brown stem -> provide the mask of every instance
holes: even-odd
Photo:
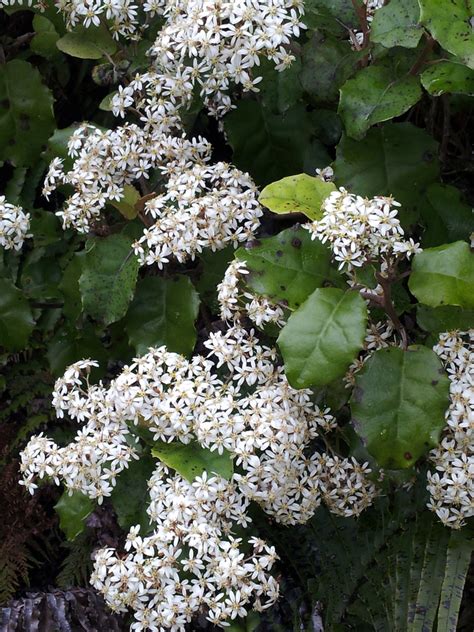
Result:
[[[417,75],[420,70],[425,63],[428,56],[431,52],[433,48],[435,41],[431,36],[427,36],[427,40],[425,45],[419,56],[409,71],[409,75]]]
[[[391,281],[390,277],[387,277],[376,271],[376,277],[383,291],[383,308],[391,320],[395,328],[401,336],[403,348],[407,350],[408,342],[406,331],[401,322],[396,312],[391,295]]]

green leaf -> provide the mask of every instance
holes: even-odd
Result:
[[[305,91],[318,103],[331,103],[338,100],[339,89],[349,77],[355,73],[361,54],[353,50],[348,41],[342,41],[319,32],[315,32],[309,42],[303,47],[302,56],[302,69],[300,75],[300,81]]]
[[[468,239],[474,230],[474,216],[473,209],[462,200],[461,192],[455,187],[439,183],[428,186],[426,197],[429,204],[422,210],[422,220],[426,227],[422,237],[422,246],[437,246],[447,242]]]
[[[323,213],[321,207],[324,201],[336,188],[332,182],[325,182],[318,178],[304,174],[300,174],[293,176],[289,176],[268,185],[264,188],[259,197],[260,203],[265,206],[274,213],[302,213],[312,220],[321,219]]]
[[[370,36],[371,42],[382,44],[385,48],[391,48],[396,46],[400,46],[410,48],[416,48],[423,33],[423,29],[419,23],[420,13],[419,5],[417,0],[391,0],[388,4],[382,7],[375,12],[370,28]]]
[[[81,295],[79,287],[79,280],[82,272],[84,253],[75,253],[64,270],[63,277],[59,285],[59,289],[61,290],[64,300],[63,312],[70,322],[74,323],[82,312],[82,304]]]
[[[418,79],[410,75],[405,75],[398,79],[394,77],[392,71],[386,67],[370,66],[359,71],[355,77],[345,82],[341,89],[341,96],[338,111],[344,122],[347,134],[356,139],[361,139],[369,128],[379,122],[389,120],[404,113],[418,101],[422,94]]]
[[[83,270],[79,280],[79,283],[84,311],[91,316],[107,325],[120,319],[126,313],[129,303],[133,296],[138,272],[139,264],[131,249],[131,240],[120,233],[103,238],[92,238],[87,241],[83,265]]]
[[[449,403],[449,380],[436,354],[430,349],[420,346],[412,346],[405,351],[397,347],[380,349],[371,356],[362,369],[356,376],[356,385],[350,402],[352,415],[352,423],[369,451],[376,459],[379,465],[391,469],[402,469],[410,467],[425,453],[438,444],[441,431],[445,425],[445,412]]]
[[[38,159],[39,154],[54,128],[53,99],[51,92],[42,82],[40,73],[30,64],[18,58],[0,66],[0,160],[8,160],[17,166],[29,166],[34,164]]]
[[[118,91],[113,91],[107,95],[103,98],[99,105],[99,109],[100,109],[107,112],[111,112],[113,108],[112,107],[112,101],[115,95],[118,94]]]
[[[263,79],[258,85],[260,97],[264,106],[276,114],[284,113],[298,102],[303,94],[303,89],[298,76],[301,70],[301,60],[298,58],[293,61],[289,67],[280,72],[275,72],[273,63],[266,59],[263,59],[259,71]]]
[[[250,172],[257,183],[264,185],[288,175],[305,171],[305,161],[309,168],[324,167],[331,161],[323,147],[311,143],[312,126],[306,108],[300,103],[288,109],[284,114],[276,115],[255,101],[249,100],[241,100],[235,109],[224,118],[225,129],[234,153],[233,160],[240,169]]]
[[[113,55],[117,49],[117,44],[105,26],[102,25],[98,27],[92,26],[86,28],[81,26],[76,28],[74,31],[67,33],[56,42],[56,45],[59,50],[73,57],[84,59],[98,59],[102,58],[104,54]]]
[[[56,43],[59,38],[59,34],[57,32],[53,23],[45,17],[37,14],[33,18],[33,27],[36,33],[30,44],[31,50],[37,54],[42,56],[47,59],[50,59],[56,55],[58,55],[58,50],[56,46]]]
[[[149,347],[158,347],[165,344],[170,351],[187,355],[192,352],[196,341],[196,332],[194,324],[197,317],[199,306],[199,297],[188,277],[184,276],[177,276],[169,279],[158,277],[148,277],[143,279],[138,283],[134,300],[131,304],[124,320],[124,324],[131,344],[138,354],[145,353]]]
[[[427,67],[423,72],[420,77],[423,87],[431,94],[436,97],[446,93],[474,95],[474,70],[454,61],[443,60]]]
[[[30,227],[30,231],[33,235],[34,242],[35,246],[43,247],[64,239],[64,232],[61,228],[60,222],[57,216],[52,212],[41,209],[35,209],[30,212],[31,218]]]
[[[46,355],[50,366],[51,372],[55,377],[59,377],[63,375],[66,367],[80,360],[88,357],[97,360],[101,366],[92,370],[91,377],[93,379],[102,377],[107,363],[108,357],[107,351],[99,337],[96,335],[91,326],[78,330],[60,330],[49,343]]]
[[[84,531],[85,527],[85,519],[91,514],[94,509],[94,502],[89,498],[80,492],[76,491],[69,495],[68,491],[64,491],[61,497],[54,507],[59,517],[60,527],[69,541],[73,541],[78,535]]]
[[[125,184],[123,191],[123,195],[119,201],[113,200],[110,201],[111,205],[115,207],[126,219],[131,220],[135,218],[138,214],[138,211],[135,204],[141,199],[141,195],[134,186]]]
[[[53,256],[44,256],[44,248],[36,248],[24,258],[25,259],[20,279],[20,284],[26,296],[30,298],[43,300],[48,299],[59,299],[61,296],[58,285],[61,279],[61,270],[58,265],[57,258]]]
[[[4,278],[0,278],[0,346],[11,351],[17,351],[26,347],[30,335],[34,327],[34,321],[29,304],[22,291],[17,288],[8,280]]]
[[[302,21],[310,27],[320,29],[336,35],[347,35],[347,29],[355,30],[359,25],[359,21],[352,0],[306,0],[304,5],[305,11]]]
[[[250,274],[244,277],[246,285],[256,292],[262,294],[275,301],[280,301],[292,308],[298,308],[315,289],[341,279],[340,275],[331,265],[331,251],[318,240],[312,241],[310,233],[299,225],[285,230],[274,236],[250,243],[246,248],[239,248],[236,253],[237,259],[246,261]]]
[[[146,454],[141,454],[139,460],[133,460],[125,470],[118,476],[117,481],[111,495],[111,501],[117,516],[119,526],[128,531],[133,526],[139,524],[142,528],[142,532],[145,533],[150,529],[149,520],[146,508],[149,503],[149,493],[148,482],[155,468],[156,463],[147,452]]]
[[[215,450],[214,452],[202,447],[196,442],[185,444],[178,441],[167,443],[159,441],[154,443],[152,451],[152,455],[160,459],[163,463],[177,472],[186,479],[191,482],[205,471],[209,473],[216,474],[228,480],[232,477],[233,471],[233,462],[229,453],[225,450],[221,456]]]
[[[446,568],[442,586],[437,620],[439,632],[456,632],[459,612],[462,598],[465,579],[470,565],[472,552],[474,549],[474,545],[471,533],[466,534],[464,529],[460,531],[452,531],[450,537],[447,550],[447,557]]]
[[[420,302],[433,307],[444,305],[455,305],[465,308],[474,308],[474,257],[467,243],[460,241],[425,250],[413,257],[412,270],[409,280],[409,289]]]
[[[366,330],[367,312],[366,304],[357,292],[347,292],[334,288],[324,288],[315,290],[297,311],[292,314],[277,341],[284,359],[286,376],[291,385],[296,388],[304,388],[313,385],[324,385],[343,375],[354,358],[363,345]]]
[[[470,68],[474,68],[474,34],[472,28],[472,4],[470,0],[451,0],[447,2],[436,0],[419,0],[421,11],[421,21],[443,48],[455,55]]]
[[[474,319],[474,310],[464,310],[460,307],[448,305],[432,308],[422,304],[418,304],[416,308],[417,312],[417,323],[424,331],[436,334],[451,331],[456,329],[466,331],[473,327]]]
[[[409,123],[389,123],[377,128],[371,129],[363,141],[356,141],[348,137],[343,137],[337,148],[337,156],[334,165],[336,184],[363,196],[391,195],[403,205],[398,214],[406,225],[415,220],[421,208],[426,204],[425,195],[428,186],[438,179],[439,165],[437,157],[438,145],[429,134]]]

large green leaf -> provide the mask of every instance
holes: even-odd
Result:
[[[193,481],[196,477],[201,475],[205,471],[219,475],[226,479],[230,479],[233,473],[233,462],[229,453],[225,451],[220,456],[216,451],[212,452],[207,449],[202,447],[196,442],[185,444],[178,441],[173,441],[172,443],[160,442],[155,442],[152,451],[153,456],[158,458],[169,467],[173,469],[189,481]]]
[[[8,160],[18,166],[29,166],[34,164],[37,160],[42,147],[46,142],[54,128],[53,99],[50,90],[42,83],[40,73],[29,63],[20,59],[16,59],[0,66],[0,160]]]
[[[30,335],[34,327],[34,322],[31,310],[29,304],[22,291],[17,288],[8,280],[4,278],[0,278],[0,346],[11,351],[16,351],[24,348],[27,344]]]
[[[131,249],[131,240],[124,235],[116,234],[103,238],[93,238],[87,241],[82,271],[79,282],[84,311],[91,316],[107,324],[117,321],[126,313],[128,305],[133,296],[139,267],[138,261]]]
[[[301,174],[293,176],[289,176],[268,185],[264,188],[259,197],[259,202],[273,212],[278,213],[302,213],[312,220],[321,219],[323,213],[321,207],[324,201],[336,188],[332,182],[326,182],[318,178],[304,174]]]
[[[449,403],[449,380],[436,354],[430,349],[420,346],[413,346],[406,350],[396,347],[392,347],[376,351],[357,375],[355,388],[351,400],[352,423],[369,451],[376,459],[379,465],[391,469],[399,469],[411,467],[422,455],[438,444],[441,431],[445,425],[445,412]]]
[[[62,530],[65,534],[68,540],[73,541],[85,528],[85,520],[92,512],[94,508],[94,502],[89,498],[80,492],[76,491],[70,495],[66,489],[54,508],[59,517],[59,523]]]
[[[355,73],[361,55],[352,49],[349,42],[337,39],[319,32],[315,32],[312,38],[304,47],[302,53],[302,69],[300,75],[300,82],[307,93],[318,103],[330,103],[337,100],[339,93],[339,89],[349,77]]]
[[[49,59],[59,54],[56,43],[59,38],[59,35],[53,23],[46,17],[36,14],[33,19],[33,27],[36,33],[30,44],[31,50],[47,59]]]
[[[146,454],[141,454],[139,459],[131,461],[129,465],[118,477],[117,482],[111,494],[111,501],[117,515],[118,522],[121,527],[127,531],[134,525],[140,524],[145,533],[150,529],[149,520],[146,508],[149,503],[149,493],[148,482],[155,468],[156,463],[147,452]]]
[[[126,330],[131,344],[138,354],[144,353],[151,346],[157,347],[165,344],[168,350],[186,355],[193,351],[196,339],[196,332],[194,324],[197,317],[199,306],[199,297],[188,277],[184,276],[177,276],[167,279],[156,277],[149,277],[142,280],[137,284],[135,297],[129,308],[124,321]]]
[[[318,240],[311,241],[310,233],[299,225],[285,230],[274,236],[250,243],[246,248],[239,248],[236,253],[236,258],[246,261],[250,274],[244,277],[245,283],[256,292],[264,295],[273,300],[282,302],[292,308],[298,308],[316,288],[325,286],[341,279],[340,275],[331,265],[331,251]]]
[[[343,137],[337,148],[337,155],[334,167],[337,184],[364,196],[372,197],[376,195],[391,195],[402,204],[399,214],[405,223],[412,222],[426,203],[425,193],[429,185],[438,179],[439,166],[437,157],[438,145],[429,134],[409,123],[389,123],[377,128],[370,129],[363,141],[356,141],[348,137]]]
[[[419,5],[417,0],[391,0],[388,4],[377,10],[374,15],[370,30],[370,38],[372,42],[381,44],[385,47],[390,48],[397,46],[412,48],[416,47],[423,33],[422,27],[419,23],[420,13]]]
[[[259,72],[263,78],[259,85],[259,94],[263,104],[266,107],[276,114],[283,113],[296,104],[302,96],[303,90],[298,76],[301,70],[301,60],[297,57],[290,66],[281,72],[275,72],[273,63],[266,59],[262,60]]]
[[[441,46],[458,57],[469,67],[474,68],[474,34],[472,28],[473,5],[471,0],[451,0],[447,1],[433,0],[418,0],[421,10],[421,21]]]
[[[456,306],[449,305],[432,308],[418,303],[416,310],[416,316],[418,325],[425,331],[436,335],[442,332],[452,331],[457,329],[466,331],[473,327],[474,321],[474,309],[466,310]]]
[[[316,28],[338,35],[346,35],[348,29],[355,30],[359,25],[358,17],[355,11],[353,0],[306,0],[304,5],[305,11],[303,18],[303,22],[311,28]]]
[[[409,289],[421,303],[434,307],[445,305],[455,305],[465,308],[474,308],[474,257],[467,243],[460,241],[425,250],[413,257],[412,272],[409,279]]]
[[[279,336],[278,342],[285,364],[285,373],[291,385],[296,388],[303,388],[313,385],[324,385],[343,375],[363,345],[366,330],[367,312],[366,304],[357,292],[348,292],[335,288],[322,288],[314,291],[297,311],[292,314]]]
[[[100,59],[106,53],[110,55],[114,54],[117,49],[117,43],[103,24],[98,27],[92,26],[86,28],[82,26],[77,27],[74,31],[67,33],[55,43],[57,48],[68,55],[82,59]]]
[[[49,343],[46,355],[50,366],[51,372],[55,377],[59,377],[63,375],[66,368],[75,362],[87,357],[93,358],[99,362],[100,367],[92,369],[91,375],[92,379],[103,377],[108,358],[108,353],[99,337],[95,333],[91,325],[89,325],[82,330],[78,330],[74,327],[70,329],[66,328],[59,331]]]
[[[421,90],[419,81],[415,76],[405,75],[400,78],[395,78],[391,69],[387,67],[370,66],[359,71],[355,77],[345,82],[341,89],[341,96],[338,111],[344,121],[347,134],[356,139],[361,139],[369,128],[379,122],[389,120],[404,113],[421,98]]]
[[[200,263],[198,270],[199,277],[193,282],[196,288],[202,301],[209,306],[213,313],[219,313],[220,307],[217,298],[217,286],[222,280],[229,263],[234,259],[234,249],[231,245],[222,250],[218,250],[214,252],[210,249],[206,249],[199,255]]]
[[[423,86],[428,92],[434,96],[439,96],[444,93],[454,93],[474,95],[474,70],[452,60],[445,60],[431,65],[426,68],[421,75],[420,79]]]
[[[465,203],[462,199],[461,192],[455,187],[439,183],[434,183],[428,187],[426,197],[429,204],[422,209],[422,220],[426,227],[422,237],[422,246],[437,246],[447,242],[468,239],[474,230],[474,215],[472,207]]]
[[[312,129],[308,113],[302,104],[298,104],[288,109],[284,114],[276,115],[255,101],[249,100],[241,100],[235,109],[224,118],[225,129],[234,152],[233,160],[238,167],[251,173],[256,182],[264,185],[288,175],[308,170],[326,166],[330,162],[330,158],[323,146],[316,141],[311,142],[311,133]]]

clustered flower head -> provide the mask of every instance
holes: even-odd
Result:
[[[30,227],[30,215],[24,212],[22,207],[11,204],[7,202],[5,196],[0,196],[0,246],[7,250],[12,249],[17,251],[21,249],[25,239],[31,236],[27,233]]]
[[[465,524],[467,519],[474,516],[474,341],[474,330],[464,331],[452,331],[441,334],[437,345],[433,349],[445,364],[450,380],[450,405],[446,413],[446,428],[440,445],[430,453],[430,459],[435,468],[435,472],[429,472],[427,489],[430,495],[429,508],[434,511],[445,525],[458,530]]]
[[[321,434],[333,430],[337,424],[329,409],[321,409],[314,403],[310,389],[294,390],[288,383],[274,349],[261,343],[253,330],[244,329],[237,318],[226,331],[214,331],[204,344],[209,356],[196,355],[190,360],[163,347],[152,349],[123,370],[108,386],[88,384],[88,374],[96,364],[89,360],[73,364],[56,383],[52,401],[60,418],[66,413],[82,425],[73,442],[63,448],[41,435],[32,438],[20,457],[24,485],[33,493],[38,479],[46,478],[101,501],[112,492],[118,475],[140,452],[135,426],[148,430],[154,442],[192,444],[216,453],[234,464],[230,481],[211,471],[188,481],[160,462],[149,483],[151,501],[148,511],[154,532],[142,538],[135,526],[130,532],[126,547],[129,554],[120,557],[111,549],[100,551],[97,557],[92,582],[115,610],[134,609],[136,618],[134,629],[182,630],[199,608],[206,607],[209,620],[220,625],[252,608],[261,609],[273,603],[279,593],[275,580],[268,574],[276,558],[274,550],[255,538],[246,543],[235,537],[235,524],[245,528],[251,521],[247,511],[250,501],[258,504],[278,522],[289,525],[308,521],[323,500],[332,512],[346,516],[357,515],[372,503],[376,493],[367,464],[360,465],[354,458],[343,458],[316,448]]]
[[[257,200],[256,188],[249,175],[221,162],[213,165],[209,165],[197,163],[186,170],[180,170],[171,175],[166,185],[166,193],[157,196],[146,203],[145,209],[146,215],[154,220],[154,224],[144,230],[143,236],[134,244],[134,249],[141,263],[146,265],[157,264],[161,269],[173,256],[178,262],[183,262],[188,258],[192,259],[205,248],[218,251],[230,243],[235,246],[252,238],[259,225],[259,218],[263,212]]]
[[[345,268],[349,272],[374,260],[381,261],[386,265],[393,263],[398,259],[407,258],[421,251],[420,246],[411,239],[407,240],[403,238],[404,232],[397,217],[397,209],[401,205],[391,198],[380,196],[368,199],[349,193],[342,187],[337,191],[332,192],[323,203],[323,219],[304,225],[310,232],[313,240],[317,238],[323,243],[328,242],[333,252],[334,259],[339,262],[339,269]]]
[[[278,597],[278,584],[269,572],[277,558],[274,548],[254,536],[246,541],[231,535],[235,525],[247,525],[249,521],[244,514],[249,501],[235,489],[235,485],[219,476],[204,473],[190,482],[159,463],[149,482],[151,502],[147,510],[154,530],[150,536],[140,537],[138,526],[131,529],[125,545],[127,553],[118,557],[113,549],[102,549],[96,555],[94,571],[91,578],[92,585],[103,594],[110,607],[119,612],[133,609],[136,622],[130,626],[132,630],[163,630],[184,631],[198,611],[206,612],[208,620],[215,625],[225,625],[228,620],[246,616],[250,609],[262,610],[271,606]]]
[[[153,127],[143,127],[133,124],[127,124],[114,130],[102,130],[92,125],[83,124],[73,133],[68,143],[68,154],[75,159],[72,169],[65,173],[62,159],[56,158],[52,161],[44,184],[43,193],[47,198],[58,185],[63,184],[71,185],[74,189],[72,196],[66,200],[63,210],[57,212],[63,223],[64,228],[73,227],[80,232],[86,233],[91,229],[91,222],[98,219],[107,202],[122,200],[124,187],[142,177],[146,179],[150,168],[161,166],[163,171],[184,170],[197,162],[208,159],[211,149],[209,143],[200,137],[192,140],[161,133]]]

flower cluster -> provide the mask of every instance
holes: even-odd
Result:
[[[134,249],[141,263],[146,265],[157,264],[161,269],[173,256],[178,262],[183,262],[188,258],[192,259],[206,247],[216,251],[231,243],[235,246],[250,239],[259,225],[259,218],[263,212],[257,201],[256,189],[250,177],[225,163],[210,165],[197,163],[185,170],[179,170],[170,176],[166,186],[166,193],[156,196],[145,204],[145,214],[156,223],[145,229],[142,237],[134,244]]]
[[[257,296],[249,292],[242,288],[242,283],[245,279],[245,275],[249,274],[245,261],[235,259],[228,267],[222,281],[218,286],[218,299],[221,310],[221,316],[224,320],[237,322],[245,315],[259,327],[267,323],[275,323],[282,326],[285,322],[285,315],[282,307],[273,303],[264,296]]]
[[[428,490],[430,494],[429,508],[434,511],[445,525],[455,529],[461,528],[468,518],[474,517],[474,391],[473,387],[474,369],[474,329],[466,332],[454,331],[441,334],[439,341],[434,350],[445,364],[451,382],[450,387],[451,403],[446,413],[447,424],[441,444],[430,453],[430,458],[436,470],[428,473]]]
[[[129,430],[123,418],[117,415],[111,393],[101,385],[88,385],[87,376],[92,368],[98,364],[93,361],[85,360],[76,363],[68,368],[63,377],[57,380],[53,396],[53,403],[58,417],[62,418],[65,413],[80,423],[85,422],[72,442],[65,447],[61,447],[41,434],[33,437],[22,452],[20,469],[23,477],[22,483],[32,495],[37,486],[35,479],[51,478],[58,485],[62,480],[70,492],[79,491],[101,503],[104,496],[110,496],[118,474],[126,468],[132,458],[138,458],[136,450],[127,443]]]
[[[21,249],[26,238],[31,237],[28,233],[30,225],[30,215],[24,212],[20,206],[16,206],[7,202],[5,196],[0,196],[0,246],[7,250],[12,249],[17,251]]]
[[[154,56],[157,69],[171,78],[180,77],[183,69],[188,68],[194,85],[198,85],[202,96],[211,113],[221,116],[232,107],[228,92],[231,85],[240,85],[244,91],[254,90],[262,77],[253,75],[254,68],[259,66],[261,57],[265,57],[275,63],[277,70],[283,70],[295,59],[287,50],[292,37],[297,37],[304,26],[300,21],[303,13],[303,0],[243,0],[236,2],[229,0],[169,0],[165,10],[167,21],[164,27],[159,33],[150,53]]]
[[[92,125],[84,124],[73,133],[68,143],[68,154],[75,159],[73,167],[69,172],[64,171],[62,158],[55,158],[51,164],[44,185],[43,193],[47,198],[59,184],[70,184],[74,189],[73,195],[66,201],[63,210],[56,213],[62,220],[64,228],[73,227],[80,232],[89,232],[91,222],[98,219],[102,210],[107,202],[122,200],[124,187],[142,177],[147,179],[149,168],[166,165],[165,169],[169,171],[186,169],[191,165],[207,159],[210,153],[210,146],[208,142],[200,138],[189,140],[161,133],[153,128],[141,127],[134,124],[127,124],[114,130],[101,130]]]
[[[245,542],[230,535],[235,524],[246,526],[249,521],[245,514],[248,501],[235,489],[235,485],[219,476],[210,476],[204,473],[190,482],[178,474],[172,474],[165,465],[159,464],[149,482],[151,502],[148,511],[154,529],[151,535],[143,537],[138,536],[139,527],[132,527],[126,541],[127,555],[118,557],[112,549],[103,549],[96,554],[95,567],[91,579],[92,585],[102,593],[110,607],[120,612],[133,608],[136,622],[130,626],[132,630],[169,630],[184,631],[199,610],[206,612],[208,620],[215,625],[225,625],[227,620],[245,616],[250,608],[261,610],[272,605],[278,596],[278,583],[269,573],[277,557],[274,548],[254,536]]]
[[[363,266],[373,260],[382,260],[386,265],[404,257],[408,258],[422,249],[411,238],[407,240],[403,239],[404,232],[397,217],[397,209],[401,205],[391,198],[379,196],[369,200],[347,192],[343,187],[329,195],[323,203],[323,219],[304,225],[310,232],[313,240],[317,238],[323,243],[329,242],[335,258],[339,263],[339,269],[345,268],[350,272],[355,268]]]

